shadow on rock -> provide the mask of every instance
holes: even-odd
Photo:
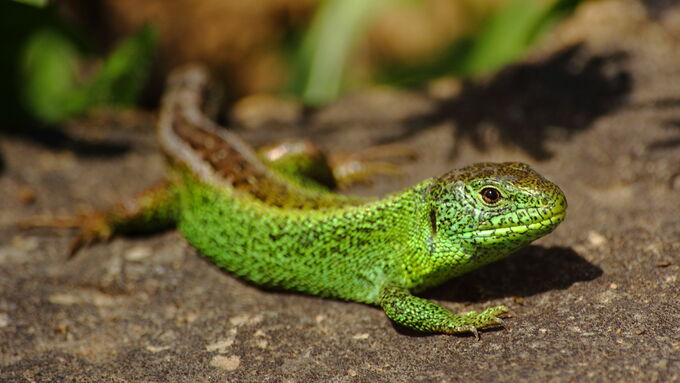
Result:
[[[47,148],[55,150],[69,150],[82,157],[116,157],[124,154],[130,150],[131,146],[126,143],[116,142],[112,142],[108,140],[87,140],[80,138],[74,137],[53,127],[25,127],[13,130],[4,133],[30,141]]]
[[[545,143],[548,138],[567,138],[577,132],[587,129],[596,118],[606,114],[624,103],[632,88],[631,76],[623,67],[627,58],[624,52],[616,52],[606,55],[588,56],[583,46],[579,44],[564,49],[543,61],[511,66],[501,71],[486,82],[466,83],[455,98],[442,101],[432,113],[407,120],[406,129],[393,139],[403,139],[444,122],[453,121],[455,126],[454,131],[456,146],[460,145],[461,138],[469,139],[478,149],[487,149],[490,134],[496,136],[495,141],[507,145],[520,147],[537,160],[543,160],[552,156]]]
[[[680,147],[680,135],[673,137],[655,141],[648,145],[648,149],[654,151],[659,150],[674,149]],[[670,130],[673,130],[680,133],[680,119],[671,119],[664,122],[664,127]]]
[[[641,2],[644,7],[646,12],[648,16],[655,20],[658,20],[672,8],[678,5],[678,0],[642,0]]]
[[[424,297],[453,302],[481,302],[493,299],[509,297],[526,297],[552,290],[565,289],[577,282],[593,280],[602,275],[602,269],[590,263],[571,249],[564,247],[556,247],[546,248],[538,246],[530,246],[507,258],[486,266],[474,272],[452,280],[423,294]]]

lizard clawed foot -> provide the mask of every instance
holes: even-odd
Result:
[[[77,252],[82,248],[87,247],[96,242],[106,242],[113,236],[113,229],[106,214],[99,212],[95,212],[80,217],[81,221],[78,226],[80,230],[76,237],[71,242],[69,246],[68,253],[69,258],[74,257]]]
[[[79,231],[76,237],[71,242],[68,249],[68,257],[71,258],[82,248],[99,241],[105,242],[109,240],[113,233],[113,229],[107,214],[103,212],[92,212],[86,214],[70,217],[36,217],[19,222],[19,227],[24,229],[40,227],[63,228],[77,228]]]
[[[473,317],[476,322],[477,328],[501,327],[505,327],[505,322],[501,319],[504,317],[509,317],[509,311],[506,306],[501,305],[486,309],[482,313],[478,314],[474,313]]]

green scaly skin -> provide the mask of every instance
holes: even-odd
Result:
[[[201,92],[208,79],[200,69],[192,68],[176,74],[170,82],[159,123],[159,139],[174,168],[171,182],[139,197],[133,207],[114,209],[85,231],[85,236],[96,237],[103,227],[112,234],[139,228],[159,228],[176,225],[189,242],[219,267],[255,284],[380,306],[394,322],[424,332],[460,333],[503,324],[499,317],[508,310],[501,305],[479,313],[455,314],[434,303],[411,295],[508,255],[551,231],[564,219],[567,203],[560,189],[523,163],[482,163],[449,172],[440,177],[431,178],[399,193],[375,200],[355,199],[293,181],[286,175],[264,166],[253,152],[230,134],[210,126],[198,111],[202,103]],[[225,167],[225,153],[211,157],[208,148],[215,148],[214,140],[219,140],[218,150],[234,150],[227,155],[229,165]],[[486,201],[482,192],[490,189],[499,192],[499,200]]]

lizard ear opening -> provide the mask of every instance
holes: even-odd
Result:
[[[436,235],[437,231],[437,213],[435,208],[432,208],[429,215],[430,217],[431,230],[433,238]]]

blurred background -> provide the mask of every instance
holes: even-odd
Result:
[[[224,83],[228,101],[245,100],[245,104],[286,105],[281,111],[325,105],[348,91],[377,85],[426,89],[444,96],[459,89],[461,80],[488,76],[523,56],[552,28],[570,16],[582,1],[578,0],[242,0],[67,0],[56,2],[41,0],[3,0],[0,4],[0,27],[2,31],[2,109],[5,116],[4,131],[27,125],[51,126],[100,108],[139,107],[152,108],[157,104],[165,75],[175,66],[188,62],[201,62],[209,66],[218,79]]]

